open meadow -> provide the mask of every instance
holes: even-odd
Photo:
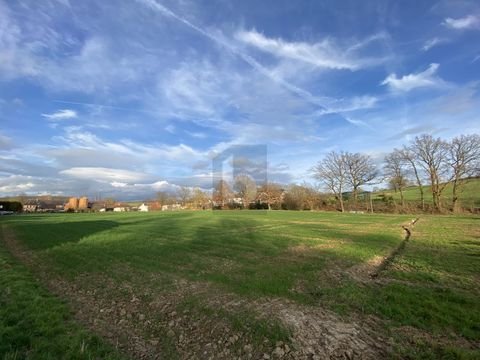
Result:
[[[88,359],[95,358],[226,359],[421,358],[480,358],[480,216],[421,216],[414,225],[412,215],[347,214],[319,212],[258,211],[186,211],[182,212],[18,215],[0,218],[0,359]],[[403,225],[412,233],[408,240]]]

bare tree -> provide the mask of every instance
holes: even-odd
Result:
[[[103,200],[105,209],[106,208],[110,208],[115,206],[116,202],[117,202],[115,198],[111,197],[108,197]]]
[[[341,210],[344,213],[343,191],[345,190],[347,178],[345,158],[344,153],[338,153],[334,151],[328,153],[324,159],[317,163],[317,164],[313,169],[314,177],[322,183],[326,188],[332,192],[339,201]]]
[[[448,160],[452,173],[451,179],[452,185],[452,208],[455,213],[458,209],[458,194],[461,190],[461,186],[463,183],[462,179],[466,177],[471,176],[477,172],[480,166],[480,136],[475,134],[473,135],[462,135],[453,139],[448,145]]]
[[[377,177],[378,173],[376,167],[371,158],[367,155],[359,153],[353,153],[345,152],[344,157],[345,167],[347,176],[346,177],[347,183],[351,186],[352,190],[353,198],[355,205],[357,203],[358,193],[359,188],[363,185],[368,184]]]
[[[254,200],[257,192],[256,184],[254,180],[250,176],[242,174],[243,175],[237,175],[235,178],[234,188],[242,199],[244,209],[249,207],[250,202]]]
[[[444,176],[448,170],[446,161],[447,157],[448,149],[447,143],[439,138],[434,138],[430,135],[425,134],[415,138],[409,149],[413,151],[418,162],[429,175],[434,209],[441,212],[441,194],[447,184],[446,180]]]
[[[425,201],[424,190],[420,175],[420,172],[418,167],[416,161],[415,153],[409,148],[405,146],[404,146],[402,150],[400,150],[400,153],[404,160],[411,168],[415,177],[416,183],[418,187],[420,194],[420,198],[422,210],[423,212],[425,209]]]
[[[193,203],[195,208],[200,209],[205,209],[208,205],[208,195],[203,191],[200,188],[196,187],[198,188],[194,188],[192,192],[191,199]]]
[[[407,182],[406,172],[405,165],[405,160],[402,154],[402,150],[395,149],[385,157],[384,173],[387,178],[389,182],[394,188],[395,192],[399,191],[401,200],[402,207],[405,206],[403,190]]]
[[[177,195],[180,201],[182,206],[185,206],[190,199],[191,199],[192,193],[191,189],[187,187],[181,186],[177,191]]]
[[[159,204],[160,208],[160,210],[163,205],[166,205],[172,202],[172,196],[166,191],[161,191],[157,192],[157,201]]]
[[[221,179],[222,180],[219,180],[215,186],[214,193],[213,191],[212,198],[213,202],[218,206],[219,205],[223,208],[227,202],[228,203],[231,200],[232,196],[232,191],[229,185],[225,180]]]
[[[264,203],[268,204],[268,208],[270,211],[273,205],[280,204],[282,200],[283,194],[283,190],[281,186],[277,184],[273,183],[266,183],[260,186],[257,191],[257,200]]]

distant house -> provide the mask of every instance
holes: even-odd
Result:
[[[113,210],[115,212],[125,212],[126,210],[126,208],[124,207],[114,207]]]
[[[24,203],[23,208],[23,212],[54,212],[59,211],[63,209],[63,205],[60,204],[60,207],[58,207],[58,202],[52,201],[41,201],[37,199],[28,200]]]
[[[40,202],[37,200],[27,200],[23,205],[23,212],[36,212],[38,209],[40,205]]]
[[[138,207],[138,211],[144,212],[148,212],[149,210],[149,206],[144,203],[143,203]]]
[[[164,211],[170,211],[181,210],[182,208],[183,207],[179,204],[170,204],[168,205],[162,205],[161,210]]]
[[[241,197],[237,197],[232,199],[231,198],[231,203],[239,205],[243,205],[243,199]]]

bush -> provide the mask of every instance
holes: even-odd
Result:
[[[6,211],[21,212],[23,208],[23,206],[21,202],[15,201],[1,201],[0,204],[2,207],[0,210],[2,211]]]

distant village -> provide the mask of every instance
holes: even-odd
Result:
[[[32,196],[22,195],[10,198],[0,199],[0,213],[64,213],[101,212],[136,212],[192,210],[228,209],[251,208],[259,209],[272,208],[280,209],[286,193],[284,189],[279,186],[268,185],[268,189],[260,187],[257,189],[253,188],[254,192],[244,191],[242,195],[233,191],[226,182],[220,182],[219,186],[212,194],[198,189],[181,188],[177,194],[158,192],[156,199],[140,201],[118,201],[112,198],[90,200],[87,196],[77,197],[71,197],[47,195]]]
[[[124,212],[133,211],[148,212],[150,209],[155,210],[170,210],[175,209],[175,207],[181,208],[180,204],[164,205],[159,208],[157,202],[144,202],[138,205],[133,205],[129,203],[119,202],[109,200],[105,201],[89,201],[88,197],[72,197],[66,202],[61,199],[45,199],[39,198],[26,200],[21,210],[25,213],[37,213],[42,212],[46,213],[59,212]]]

